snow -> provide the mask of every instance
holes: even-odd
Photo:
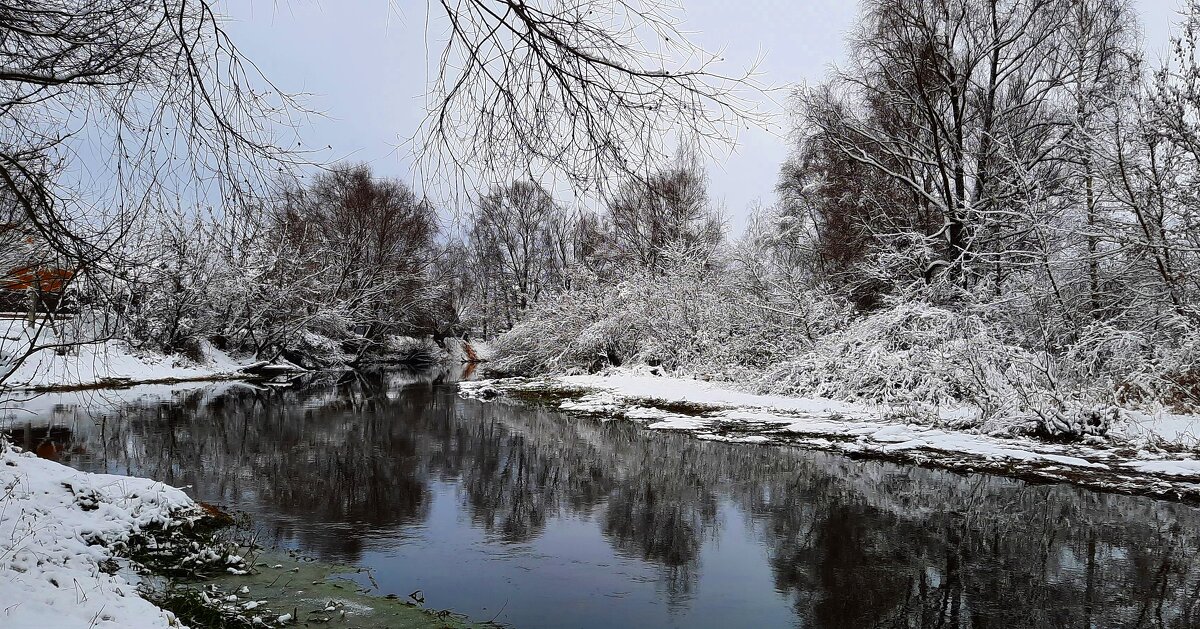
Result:
[[[1126,421],[1116,425],[1110,432],[1114,436],[1125,440],[1143,443],[1158,443],[1193,449],[1200,447],[1200,416],[1174,414],[1165,412],[1153,413],[1138,411],[1126,412]]]
[[[152,353],[135,353],[124,341],[108,341],[79,346],[75,355],[58,356],[53,351],[45,350],[39,352],[23,363],[4,385],[14,388],[31,388],[66,385],[93,385],[115,380],[145,381],[175,379],[201,379],[235,374],[242,364],[222,352],[212,349],[207,363],[198,365],[181,358]]]
[[[635,420],[650,429],[692,432],[701,439],[745,443],[786,443],[847,453],[891,456],[919,462],[932,460],[953,468],[1048,473],[1052,478],[1076,481],[1081,473],[1129,488],[1161,487],[1164,480],[1175,483],[1178,489],[1192,491],[1200,487],[1200,452],[1194,435],[1200,434],[1200,417],[1176,415],[1132,415],[1130,423],[1119,425],[1107,441],[1050,443],[1027,437],[1005,437],[951,428],[968,411],[956,408],[942,412],[939,425],[914,424],[892,408],[824,399],[751,394],[711,382],[655,375],[645,368],[619,368],[592,375],[482,381],[459,383],[464,397],[480,397],[483,390],[502,393],[507,390],[560,392],[570,394],[560,404],[560,409]],[[1110,446],[1137,446],[1134,458]],[[680,404],[695,405],[681,413],[671,406]],[[1170,453],[1155,445],[1173,444]]]
[[[198,364],[179,356],[171,356],[148,351],[136,351],[125,341],[107,340],[70,346],[62,356],[50,348],[39,350],[23,362],[0,387],[14,389],[39,388],[61,386],[92,386],[114,381],[143,382],[161,380],[192,380],[233,376],[246,364],[209,345],[204,346],[204,360]],[[12,346],[14,339],[29,335],[22,320],[0,319],[0,328]],[[42,330],[38,339],[39,344],[53,343],[57,340],[52,330],[48,328]],[[11,355],[12,348],[0,347]]]
[[[139,531],[152,526],[170,526],[195,510],[195,505],[182,491],[151,480],[118,476],[83,473],[0,443],[0,539],[6,540],[0,547],[0,626],[10,629],[55,627],[60,629],[85,628],[143,629],[181,626],[172,614],[143,599],[132,582],[121,574],[106,574],[99,566],[113,557],[108,546],[126,541]]]
[[[1155,460],[1135,461],[1124,463],[1125,467],[1142,472],[1173,476],[1200,478],[1200,460],[1191,459],[1173,460]]]
[[[558,381],[566,385],[600,391],[609,391],[625,398],[640,398],[678,403],[759,408],[769,408],[786,411],[817,413],[856,413],[868,411],[871,407],[823,398],[802,398],[751,394],[697,380],[656,376],[639,370],[619,369],[604,375],[559,376]]]

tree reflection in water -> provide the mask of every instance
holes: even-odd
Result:
[[[142,475],[191,488],[193,496],[251,511],[268,538],[340,561],[359,562],[368,547],[419,536],[428,523],[435,495],[451,487],[469,528],[484,532],[490,545],[534,543],[565,517],[591,523],[617,556],[655,567],[666,605],[681,608],[699,604],[692,596],[698,580],[727,568],[717,561],[704,562],[707,550],[723,534],[736,534],[761,551],[777,590],[745,603],[747,620],[772,601],[792,608],[797,625],[820,627],[1200,627],[1200,579],[1194,567],[1200,516],[1187,506],[1055,486],[1036,486],[997,477],[964,475],[784,448],[710,443],[682,435],[649,432],[624,422],[602,422],[529,407],[458,399],[454,387],[408,373],[373,373],[283,391],[228,384],[175,392],[164,399],[128,403],[98,416],[84,416],[77,405],[59,405],[39,420],[23,420],[7,431],[17,441],[83,469]]]

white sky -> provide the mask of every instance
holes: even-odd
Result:
[[[284,91],[308,93],[307,104],[325,115],[305,121],[298,132],[306,148],[333,147],[322,158],[370,162],[376,173],[412,181],[406,153],[395,148],[412,135],[422,118],[427,58],[440,50],[436,27],[429,28],[430,40],[426,46],[426,4],[417,0],[250,0],[230,0],[224,7],[233,20],[227,27],[236,44]],[[845,0],[680,0],[685,10],[685,30],[706,49],[721,52],[732,70],[747,68],[757,60],[762,82],[777,86],[818,82],[844,55],[843,40],[857,13],[857,1]],[[753,203],[771,204],[779,165],[788,153],[785,116],[774,131],[754,129],[745,133],[731,154],[716,156],[709,164],[712,196],[723,204],[735,232],[740,230]],[[1146,50],[1151,61],[1162,57],[1180,0],[1132,0],[1142,17]],[[782,112],[784,98],[777,104],[767,103],[767,108]]]

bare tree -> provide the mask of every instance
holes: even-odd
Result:
[[[569,288],[570,267],[574,263],[576,216],[555,201],[550,192],[536,182],[519,181],[502,187],[495,187],[480,198],[471,216],[467,239],[475,267],[478,304],[482,311],[485,335],[498,327],[508,328],[527,308],[547,294]]]
[[[278,229],[290,234],[299,249],[313,249],[328,295],[352,322],[367,326],[363,336],[374,340],[386,333],[393,333],[414,321],[430,299],[427,272],[435,255],[434,239],[438,231],[436,209],[399,181],[373,177],[367,165],[337,166],[319,176],[284,205],[277,219]]]
[[[722,58],[692,45],[681,31],[680,9],[658,0],[570,0],[566,2],[511,0],[439,0],[446,14],[448,35],[429,94],[428,115],[419,133],[419,152],[430,172],[471,170],[506,179],[519,172],[536,181],[546,170],[557,172],[582,189],[602,188],[615,176],[646,175],[642,165],[664,162],[673,134],[680,133],[707,144],[732,142],[743,125],[763,119],[749,98],[757,89],[750,72],[725,75],[716,68]]]
[[[723,238],[723,222],[711,205],[707,191],[707,178],[696,161],[683,160],[679,165],[655,173],[648,177],[627,180],[609,200],[607,211],[611,240],[616,253],[626,265],[659,273],[666,271],[667,255],[673,251],[686,251],[703,256],[708,255]]]
[[[1105,181],[1110,179],[1099,146],[1113,143],[1112,130],[1116,120],[1127,113],[1142,80],[1131,8],[1121,0],[1081,0],[1070,6],[1070,19],[1058,33],[1065,53],[1064,81],[1074,102],[1074,114],[1066,141],[1069,183],[1081,198],[1084,216],[1082,230],[1085,249],[1081,257],[1086,268],[1087,308],[1094,317],[1100,317],[1106,301],[1102,293],[1102,263],[1112,247],[1104,247],[1106,198]]]
[[[88,261],[101,253],[95,240],[128,217],[122,214],[177,194],[231,205],[254,193],[264,168],[290,156],[273,138],[274,126],[294,103],[290,97],[273,88],[228,38],[211,3],[200,0],[65,0],[52,7],[32,0],[5,0],[0,3],[0,104],[6,123],[0,127],[0,182],[16,198],[28,221],[62,254]],[[87,179],[77,175],[48,178],[41,173],[64,162],[94,173]]]
[[[1200,123],[1196,122],[1200,109],[1200,49],[1200,2],[1192,1],[1187,6],[1179,35],[1173,40],[1172,55],[1155,73],[1138,100],[1133,101],[1135,116],[1115,116],[1107,160],[1114,172],[1110,186],[1119,211],[1107,230],[1117,247],[1125,252],[1123,259],[1128,293],[1150,311],[1160,311],[1165,304],[1167,312],[1197,321],[1200,317],[1196,304],[1200,296],[1200,282],[1196,278],[1200,263],[1200,199],[1195,191],[1200,178]]]
[[[795,150],[782,167],[776,190],[779,201],[770,248],[777,255],[786,254],[785,264],[803,276],[795,279],[810,284],[821,282],[845,290],[861,308],[870,308],[890,284],[906,281],[897,277],[886,283],[862,269],[886,234],[932,233],[938,224],[923,208],[919,199],[883,170],[867,164],[844,151],[842,121],[846,119],[848,105],[827,89],[809,92],[803,109],[797,112],[798,127],[795,131]],[[903,164],[893,163],[892,168],[903,168]]]
[[[927,281],[945,276],[966,291],[985,284],[998,296],[1004,284],[1027,268],[1049,269],[1048,260],[1062,256],[1060,230],[1048,242],[1045,230],[1072,229],[1072,180],[1083,190],[1095,175],[1086,156],[1105,107],[1111,108],[1113,87],[1137,77],[1129,13],[1118,0],[1072,2],[1065,0],[923,0],[902,3],[870,2],[865,5],[864,20],[853,40],[851,65],[835,73],[830,85],[801,93],[805,141],[815,141],[876,172],[891,184],[854,206],[870,214],[871,241],[909,242],[928,254],[905,253],[922,265],[915,275]],[[1094,189],[1082,199],[1094,216],[1097,202]]]

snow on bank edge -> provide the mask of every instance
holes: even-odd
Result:
[[[205,359],[198,364],[179,356],[171,356],[149,352],[134,352],[125,341],[114,340],[80,345],[71,349],[67,354],[59,355],[50,349],[41,350],[22,363],[19,367],[0,388],[21,389],[33,389],[64,386],[94,386],[117,381],[142,382],[168,380],[193,380],[234,376],[248,363],[240,361],[209,345],[204,348]]]
[[[109,547],[125,542],[140,531],[156,526],[170,527],[198,514],[196,505],[182,491],[148,479],[86,473],[24,453],[0,440],[0,625],[8,629],[77,628],[152,629],[181,626],[172,613],[159,608],[139,595],[135,586],[119,574],[106,574],[100,566],[113,557]]]
[[[636,420],[651,429],[685,431],[702,439],[746,443],[784,443],[849,454],[888,458],[967,471],[983,471],[1076,483],[1094,488],[1200,501],[1200,454],[1191,440],[1177,437],[1200,434],[1200,417],[1172,416],[1170,423],[1141,417],[1136,426],[1120,426],[1108,443],[1052,444],[1029,438],[1007,438],[907,422],[886,408],[819,398],[800,398],[751,394],[708,382],[654,375],[647,370],[620,368],[594,375],[492,380],[459,383],[464,397],[488,399],[507,392],[569,394],[556,403],[561,410]],[[966,409],[949,409],[942,412],[943,420],[970,411]],[[1171,445],[1170,452],[1156,446]]]

